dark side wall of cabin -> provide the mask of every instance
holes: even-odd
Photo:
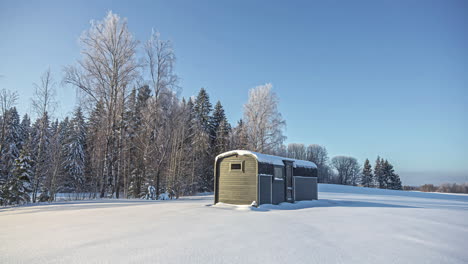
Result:
[[[263,204],[267,203],[278,204],[286,201],[286,183],[287,185],[285,166],[275,165],[267,163],[258,162],[259,183],[258,190],[259,204]],[[298,176],[310,178],[317,177],[317,169],[315,168],[297,166],[293,167],[293,178],[298,181],[296,185],[297,190],[294,194],[297,200],[302,200],[317,199],[317,188],[316,180],[310,179],[311,180],[303,179],[298,177],[294,178],[296,176]]]

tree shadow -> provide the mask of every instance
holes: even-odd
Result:
[[[414,198],[433,199],[455,201],[464,202],[468,202],[468,195],[462,194],[433,193],[422,192],[416,191],[412,191],[394,190],[373,188],[352,186],[343,185],[327,184],[319,184],[319,193],[332,193],[341,194],[364,195],[389,196],[407,197]]]
[[[257,208],[253,207],[250,209],[253,211],[258,211],[263,212],[267,211],[284,210],[297,210],[314,208],[335,207],[363,207],[386,208],[418,208],[420,207],[402,205],[387,203],[370,202],[364,201],[359,201],[341,200],[319,199],[321,200],[307,201],[301,201],[293,203],[282,203],[278,205],[267,204],[261,205]]]
[[[191,197],[181,197],[180,199],[164,200],[153,200],[131,199],[106,199],[84,200],[63,201],[57,202],[45,202],[34,204],[29,204],[18,206],[6,207],[0,208],[0,213],[5,212],[11,212],[17,214],[26,214],[53,211],[87,210],[90,209],[98,209],[115,208],[133,206],[150,205],[154,205],[166,203],[184,203],[194,201],[192,202],[210,199],[206,196],[193,196]]]
[[[403,205],[388,203],[371,202],[363,201],[359,201],[328,199],[319,199],[321,200],[305,201],[301,201],[293,203],[289,203],[285,202],[277,205],[269,204],[263,204],[258,207],[255,207],[247,205],[240,205],[222,204],[222,203],[214,205],[210,204],[204,206],[225,210],[251,211],[264,212],[270,211],[293,210],[309,209],[318,208],[342,207],[381,208],[419,208],[421,207]]]

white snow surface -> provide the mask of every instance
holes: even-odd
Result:
[[[213,195],[186,197],[176,200],[160,201],[113,199],[57,203],[53,204],[0,209],[0,263],[209,263],[464,263],[468,263],[468,196],[444,194],[382,190],[357,187],[319,184],[319,200],[277,205],[263,205],[258,208],[223,204],[212,205]]]
[[[259,162],[268,163],[270,164],[284,166],[284,162],[282,161],[292,161],[294,167],[298,166],[302,167],[317,168],[316,164],[310,161],[300,160],[265,154],[260,153],[246,150],[233,150],[223,153],[219,154],[216,158],[216,161],[220,158],[231,156],[236,154],[239,155],[251,155],[255,157]]]

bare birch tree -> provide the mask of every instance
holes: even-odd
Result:
[[[41,185],[43,180],[47,177],[48,171],[48,162],[46,161],[47,149],[47,141],[49,125],[49,115],[54,110],[56,102],[55,101],[55,84],[50,69],[48,69],[42,75],[39,84],[34,84],[35,91],[32,100],[32,105],[38,119],[37,136],[37,150],[35,154],[35,159],[36,163],[34,168],[34,175],[32,193],[32,201],[37,202],[37,194]],[[49,195],[45,192],[43,192],[44,196]]]
[[[317,165],[318,169],[318,181],[321,183],[327,183],[331,181],[331,172],[330,170],[328,153],[325,147],[317,144],[310,144],[312,145],[308,145],[306,152],[307,152],[306,159],[313,162]]]
[[[163,166],[170,151],[170,143],[176,136],[172,134],[173,121],[171,115],[174,111],[174,103],[177,103],[178,76],[174,72],[174,66],[176,59],[171,42],[167,40],[162,40],[159,33],[153,30],[148,41],[144,44],[145,56],[145,69],[148,73],[149,77],[149,85],[153,92],[153,97],[149,99],[143,118],[142,134],[146,135],[139,141],[143,141],[140,149],[143,153],[143,168],[144,173],[151,172],[148,176],[151,183],[156,184],[156,194],[159,195],[161,188],[161,179]],[[151,139],[151,144],[147,141]]]
[[[260,152],[273,154],[283,143],[286,138],[283,133],[286,123],[282,116],[278,110],[278,105],[279,101],[276,95],[272,90],[272,84],[268,83],[267,84],[258,86],[250,90],[248,102],[244,106],[244,117],[249,141],[249,145],[252,150]]]
[[[288,143],[287,149],[288,157],[295,159],[307,160],[306,159],[306,149],[304,145],[305,144],[294,143],[290,143],[289,145]]]
[[[104,120],[105,124],[104,136],[106,144],[101,176],[101,185],[100,196],[104,197],[107,192],[115,192],[115,181],[118,180],[116,173],[119,173],[116,159],[120,156],[116,147],[120,145],[122,132],[121,123],[126,98],[130,86],[138,76],[138,65],[135,58],[136,48],[138,43],[128,29],[126,21],[110,11],[102,21],[91,21],[91,28],[80,37],[83,58],[79,60],[76,66],[70,66],[66,68],[64,82],[80,89],[90,98],[97,102],[102,100],[105,110],[106,116]]]
[[[360,167],[358,162],[355,158],[346,156],[337,156],[332,159],[332,164],[335,168],[337,170],[339,179],[339,184],[350,185],[357,185],[359,179],[360,173]]]

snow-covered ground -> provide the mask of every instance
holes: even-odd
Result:
[[[394,191],[332,185],[319,185],[319,201],[278,205],[266,205],[253,209],[246,206],[212,205],[213,195],[197,196],[168,201],[118,200],[103,200],[60,203],[45,205],[0,209],[0,263],[209,263],[468,263],[468,196],[430,193]]]

